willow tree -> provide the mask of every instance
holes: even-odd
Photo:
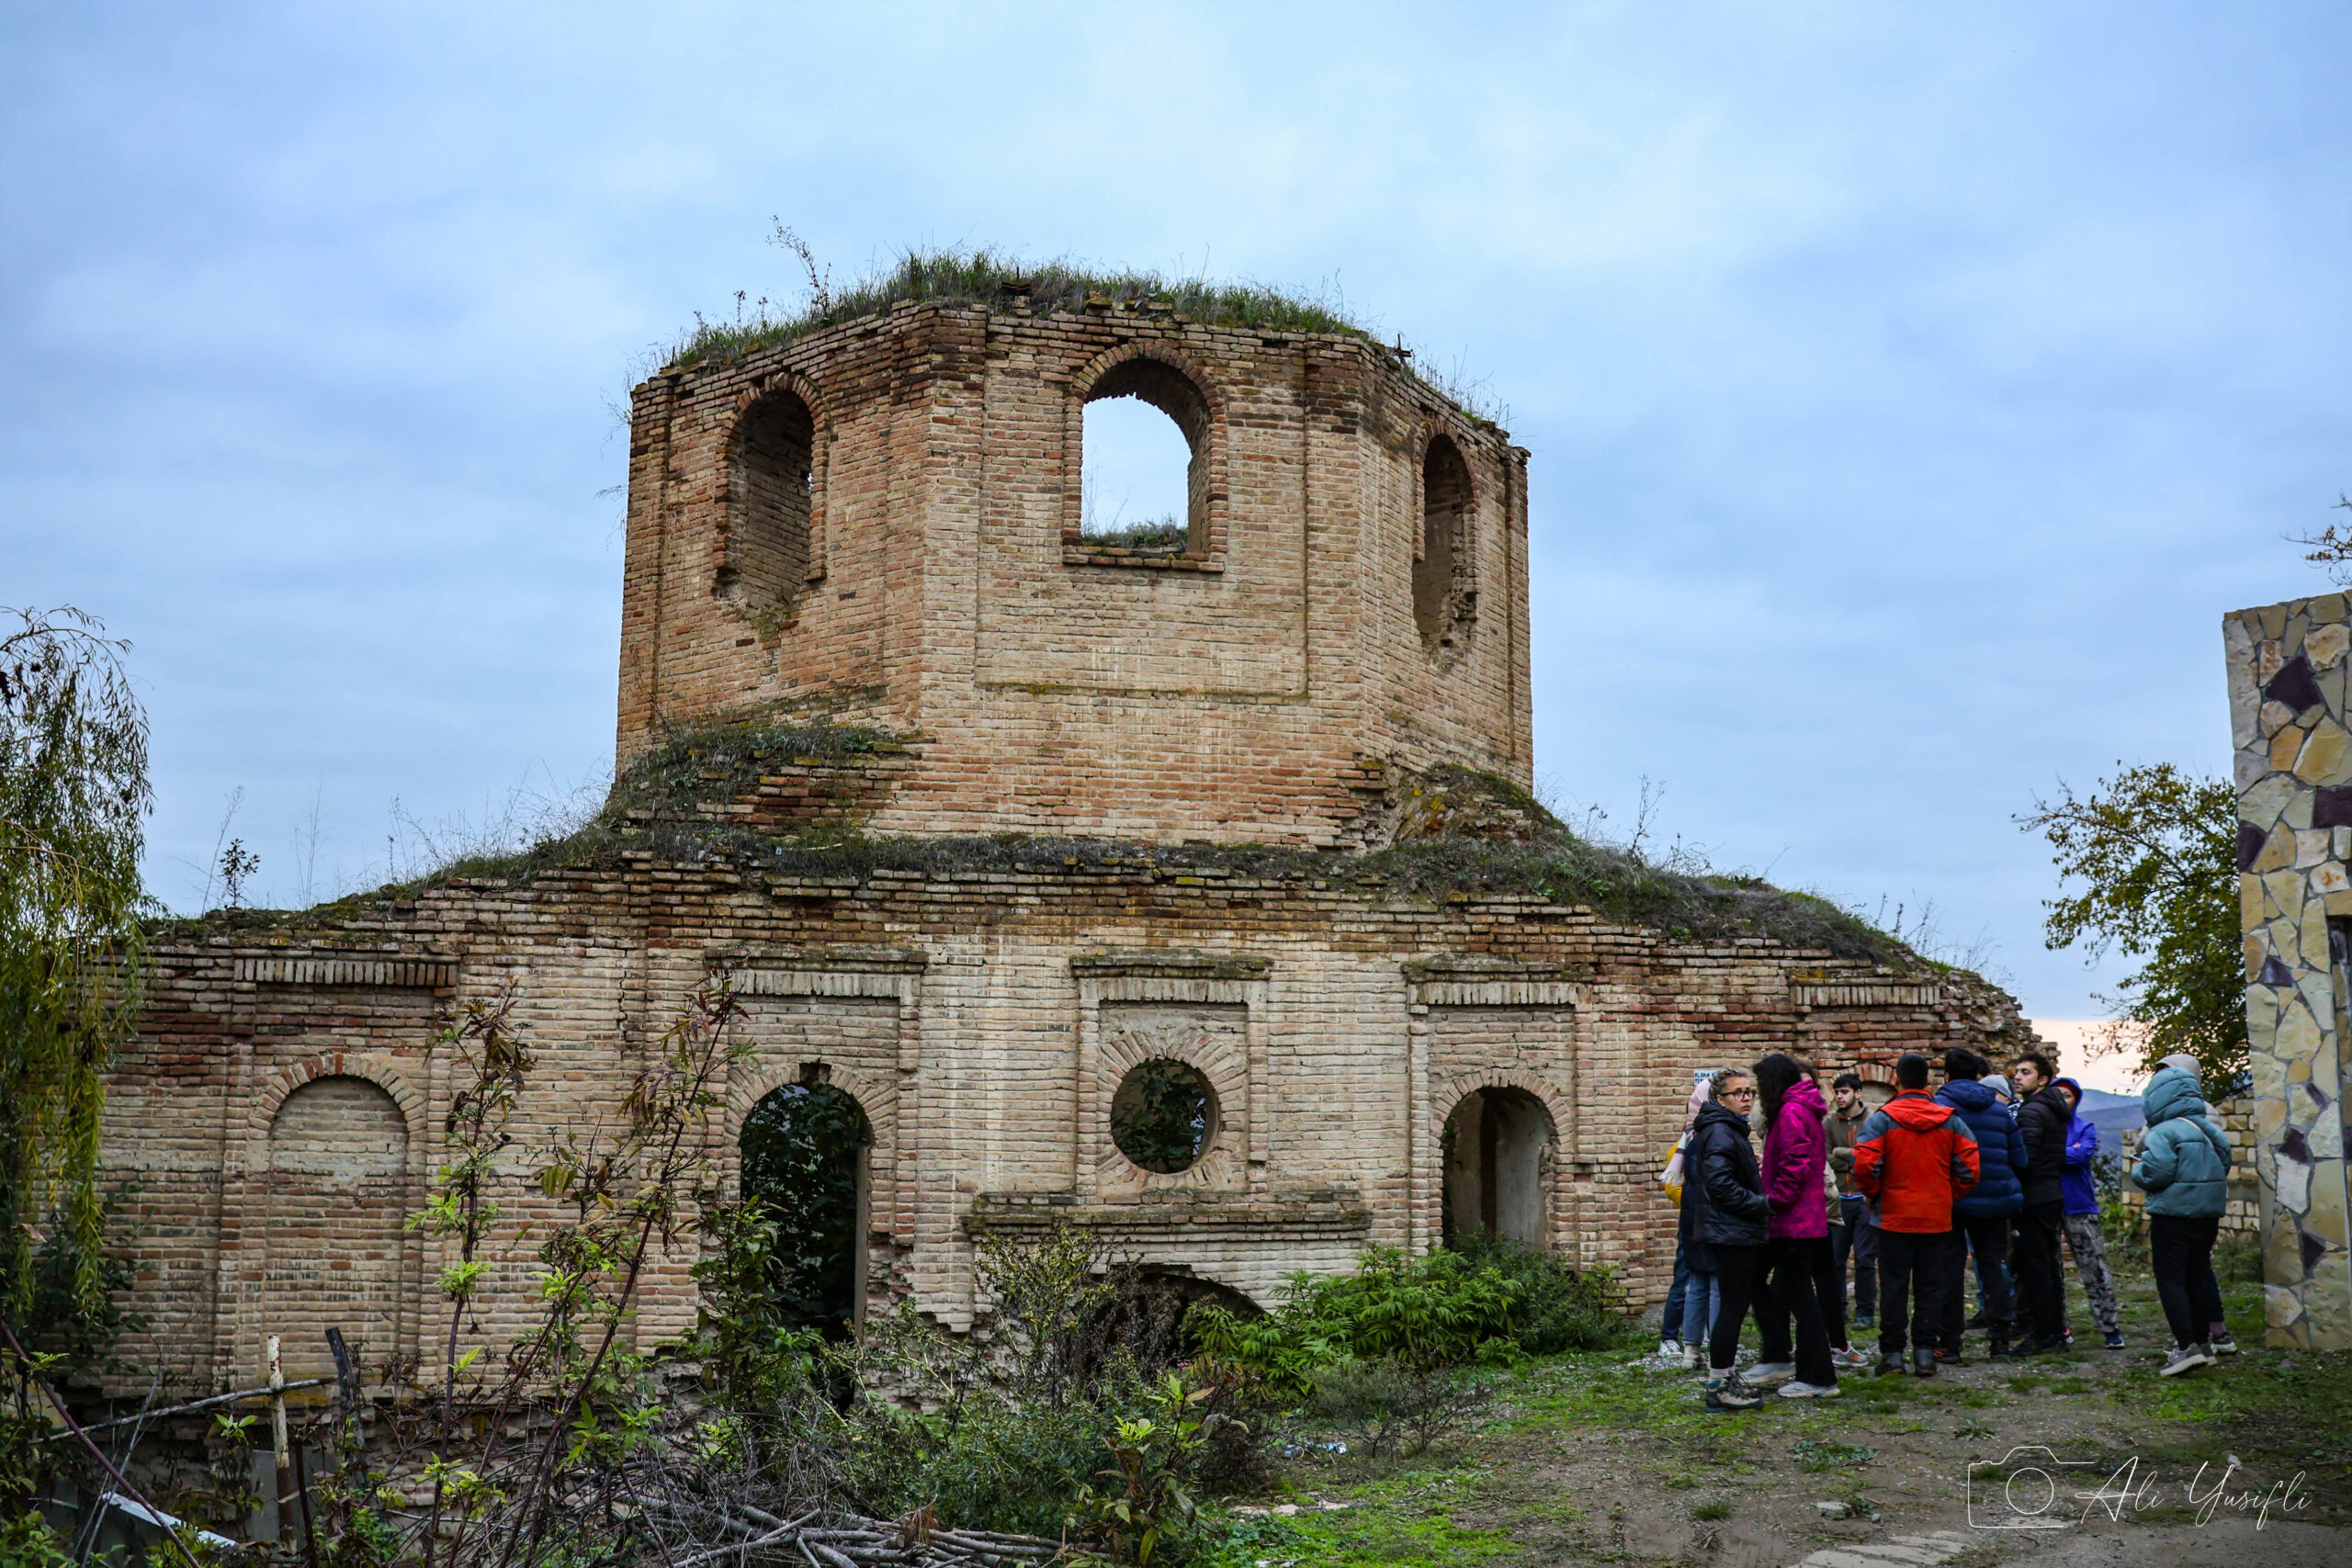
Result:
[[[151,793],[147,772],[147,723],[122,664],[128,643],[107,637],[99,621],[70,607],[51,612],[0,609],[0,1314],[17,1325],[30,1322],[38,1282],[48,1306],[77,1318],[104,1310],[103,1206],[96,1185],[104,1073],[134,1024],[142,965],[141,856]]]

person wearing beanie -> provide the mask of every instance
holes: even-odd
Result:
[[[1962,1116],[1979,1146],[1979,1181],[1953,1205],[1952,1257],[1944,1266],[1956,1280],[1964,1279],[1966,1253],[1975,1252],[1985,1303],[1984,1315],[1993,1359],[2007,1357],[2015,1320],[2009,1280],[2003,1261],[2008,1251],[2011,1223],[2024,1206],[2023,1173],[2027,1158],[2018,1125],[1983,1079],[1989,1065],[1973,1051],[1955,1047],[1944,1055],[1947,1082],[1935,1098]],[[1962,1365],[1965,1292],[1956,1289],[1947,1299],[1935,1354],[1939,1364]]]
[[[1852,1259],[1852,1328],[1858,1333],[1874,1328],[1877,1297],[1879,1238],[1876,1219],[1867,1200],[1852,1185],[1854,1145],[1870,1108],[1861,1094],[1863,1081],[1858,1073],[1839,1073],[1833,1084],[1834,1107],[1824,1123],[1829,1148],[1829,1165],[1837,1182],[1840,1224],[1832,1229],[1833,1258],[1841,1297],[1846,1288],[1848,1256]]]

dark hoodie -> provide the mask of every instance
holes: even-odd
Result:
[[[1763,1246],[1772,1209],[1766,1199],[1747,1118],[1711,1100],[1699,1112],[1686,1154],[1685,1203],[1692,1235],[1709,1246]]]
[[[2026,1161],[2025,1146],[2015,1120],[1992,1089],[1979,1080],[1955,1078],[1946,1083],[1935,1100],[1955,1109],[1965,1121],[1979,1148],[1979,1175],[1976,1186],[1954,1203],[1954,1216],[1963,1220],[2003,1218],[2018,1214],[2025,1201],[2022,1175]]]
[[[2066,1139],[2073,1111],[2053,1083],[2039,1089],[2019,1106],[2016,1122],[2026,1151],[2026,1160],[2021,1172],[2025,1203],[2038,1205],[2062,1202]]]

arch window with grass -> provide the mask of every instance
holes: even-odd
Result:
[[[1213,412],[1207,396],[1189,374],[1165,360],[1139,355],[1111,366],[1083,391],[1076,434],[1080,463],[1076,517],[1065,525],[1064,544],[1087,558],[1113,563],[1193,564],[1211,556]]]

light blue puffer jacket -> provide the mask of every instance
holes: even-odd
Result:
[[[2131,1172],[2132,1180],[2147,1193],[2147,1213],[2183,1218],[2216,1218],[2225,1213],[2231,1145],[2227,1134],[2211,1116],[2195,1076],[2176,1067],[2164,1067],[2155,1072],[2142,1097],[2146,1122],[2140,1158]]]

